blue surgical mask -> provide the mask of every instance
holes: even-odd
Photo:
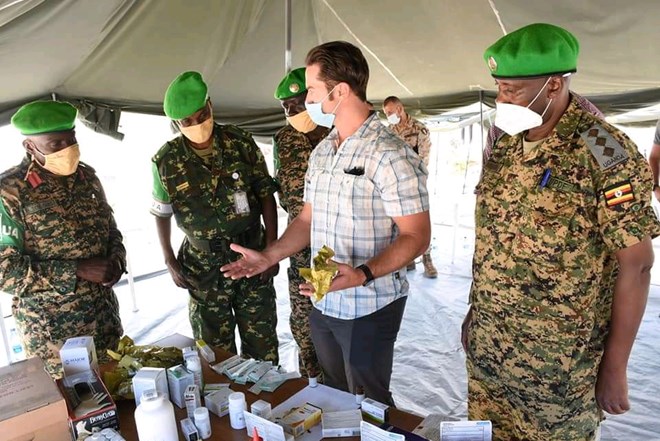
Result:
[[[331,93],[335,90],[336,86],[318,103],[313,103],[305,102],[305,106],[309,115],[313,122],[320,126],[330,128],[333,126],[335,118],[335,113],[343,98],[339,101],[331,113],[324,113],[322,109],[322,103],[329,97]]]

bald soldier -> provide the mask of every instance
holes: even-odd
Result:
[[[4,172],[0,177],[0,290],[12,294],[12,312],[28,356],[38,356],[44,361],[50,374],[57,378],[63,374],[59,350],[68,337],[93,336],[99,360],[105,359],[106,349],[115,348],[123,332],[117,299],[111,287],[120,279],[125,267],[125,250],[110,207],[107,202],[100,181],[91,167],[79,161],[80,153],[74,127],[77,110],[68,103],[53,101],[36,101],[21,107],[12,117],[12,125],[26,137],[22,144],[28,154],[20,164]]]
[[[164,96],[164,111],[182,133],[164,145],[153,158],[153,202],[151,213],[155,215],[158,234],[166,265],[175,284],[189,291],[189,317],[195,339],[204,339],[208,344],[236,353],[235,328],[239,331],[242,355],[262,360],[278,361],[277,319],[273,278],[279,267],[272,267],[258,277],[234,281],[220,276],[220,265],[237,257],[229,248],[230,242],[260,249],[277,238],[277,217],[274,196],[276,184],[269,174],[262,154],[250,134],[235,126],[215,124],[207,86],[198,72],[184,72],[172,81]],[[171,216],[186,235],[176,257],[171,244]]]
[[[273,147],[275,166],[275,178],[279,185],[278,193],[280,204],[288,214],[288,224],[297,217],[304,205],[304,180],[310,155],[318,143],[329,134],[330,129],[316,124],[311,119],[305,107],[305,100],[307,96],[307,89],[305,85],[305,66],[290,72],[282,79],[274,94],[284,110],[288,125],[279,130],[273,138]],[[306,283],[299,273],[299,269],[311,266],[310,247],[304,249],[290,256],[290,266],[288,270],[289,294],[291,310],[290,319],[290,329],[299,348],[299,369],[302,374],[310,378],[317,377],[317,380],[322,380],[322,373],[311,337],[309,325],[309,316],[313,307],[309,298],[300,294],[299,285]]]
[[[566,30],[549,24],[532,24],[504,36],[485,51],[485,59],[498,88],[496,125],[507,134],[498,139],[477,187],[475,244],[471,306],[463,326],[463,342],[467,354],[469,419],[493,420],[493,440],[595,440],[603,411],[616,415],[629,410],[626,374],[628,359],[645,307],[654,256],[650,239],[660,234],[660,226],[651,207],[652,176],[648,166],[632,141],[618,129],[580,107],[569,91],[570,76],[577,71],[578,40]]]
[[[399,98],[395,96],[388,96],[383,103],[383,110],[389,123],[389,127],[392,131],[409,145],[420,157],[424,164],[428,168],[430,156],[431,143],[429,131],[424,124],[413,118],[408,114]],[[437,278],[437,271],[432,261],[431,252],[431,246],[423,255],[424,277],[431,278]],[[408,272],[414,270],[416,266],[414,260],[407,265]]]

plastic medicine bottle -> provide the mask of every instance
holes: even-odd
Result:
[[[197,385],[201,396],[203,396],[204,387],[204,383],[202,373],[202,368],[201,361],[199,356],[193,355],[188,358],[186,362],[186,367],[189,371],[193,373],[194,377],[194,384]]]
[[[174,411],[172,403],[153,389],[149,389],[143,393],[140,404],[135,411],[135,422],[139,441],[179,441]]]
[[[246,426],[246,424],[243,411],[247,410],[247,405],[245,399],[245,395],[240,392],[234,392],[229,395],[229,404],[230,424],[233,429],[244,429]]]
[[[205,407],[197,407],[194,412],[194,423],[202,439],[209,439],[212,433],[209,416],[209,410]]]

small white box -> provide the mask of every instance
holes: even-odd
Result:
[[[267,420],[271,420],[272,416],[272,411],[271,404],[263,400],[257,400],[251,404],[251,408],[250,409],[252,414],[259,417],[263,418]]]
[[[170,400],[180,408],[185,408],[184,394],[187,386],[194,384],[194,374],[185,369],[184,365],[178,365],[167,369],[167,377],[170,396]]]
[[[154,389],[163,396],[168,397],[169,395],[167,375],[164,368],[144,367],[138,371],[132,380],[133,392],[135,397],[136,407],[140,404],[142,393],[150,389]]]
[[[388,412],[389,406],[371,399],[367,398],[362,401],[361,406],[362,414],[373,419],[374,420],[381,423],[387,421],[388,416]]]
[[[229,412],[229,395],[234,392],[234,391],[227,387],[220,390],[216,390],[211,392],[204,397],[205,405],[209,411],[220,417],[227,415]]]
[[[324,412],[322,415],[322,434],[323,438],[360,436],[360,424],[362,420],[361,410],[357,409],[352,410],[331,412]]]
[[[180,421],[181,432],[183,433],[185,441],[198,441],[201,439],[197,429],[193,422],[190,418],[186,418]]]
[[[60,356],[64,371],[64,376],[68,376],[92,370],[98,370],[98,362],[93,337],[89,336],[81,336],[79,337],[69,338],[65,343],[60,350]]]
[[[194,413],[197,408],[201,406],[201,400],[198,386],[194,384],[187,386],[187,387],[184,393],[184,399],[187,412],[188,418],[194,421]]]

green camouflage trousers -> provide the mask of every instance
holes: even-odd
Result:
[[[300,294],[299,289],[299,285],[306,282],[299,274],[299,268],[309,267],[311,260],[311,252],[310,248],[306,248],[290,257],[290,267],[288,268],[289,294],[291,311],[289,323],[294,338],[299,348],[299,369],[302,375],[308,377],[316,377],[322,383],[322,373],[312,340],[309,322],[309,316],[313,307],[311,300],[307,297]]]
[[[62,294],[54,292],[47,292],[18,297],[13,297],[12,310],[16,324],[28,357],[38,356],[43,360],[50,375],[54,378],[61,378],[63,372],[59,354],[59,350],[68,338],[80,336],[93,336],[98,359],[100,364],[108,360],[106,349],[115,349],[119,340],[123,333],[117,299],[112,289],[86,281],[78,279],[75,292]]]
[[[471,345],[467,359],[468,381],[468,420],[491,420],[493,428],[493,441],[594,441],[600,421],[600,412],[596,407],[595,388],[586,391],[584,395],[575,396],[569,399],[551,399],[524,392],[512,384],[505,384],[498,381],[497,373],[488,373],[474,365],[472,358],[476,356],[488,356],[480,351],[475,354]],[[468,341],[474,341],[475,336],[471,333]]]
[[[219,267],[240,257],[231,250],[213,253],[203,252],[190,245],[186,238],[180,250],[178,258],[188,282],[194,287],[190,290],[189,317],[195,339],[203,339],[210,345],[236,354],[235,329],[237,325],[241,342],[241,356],[278,363],[278,342],[276,328],[277,321],[276,308],[276,296],[272,280],[262,281],[259,276],[234,280],[223,277]]]

